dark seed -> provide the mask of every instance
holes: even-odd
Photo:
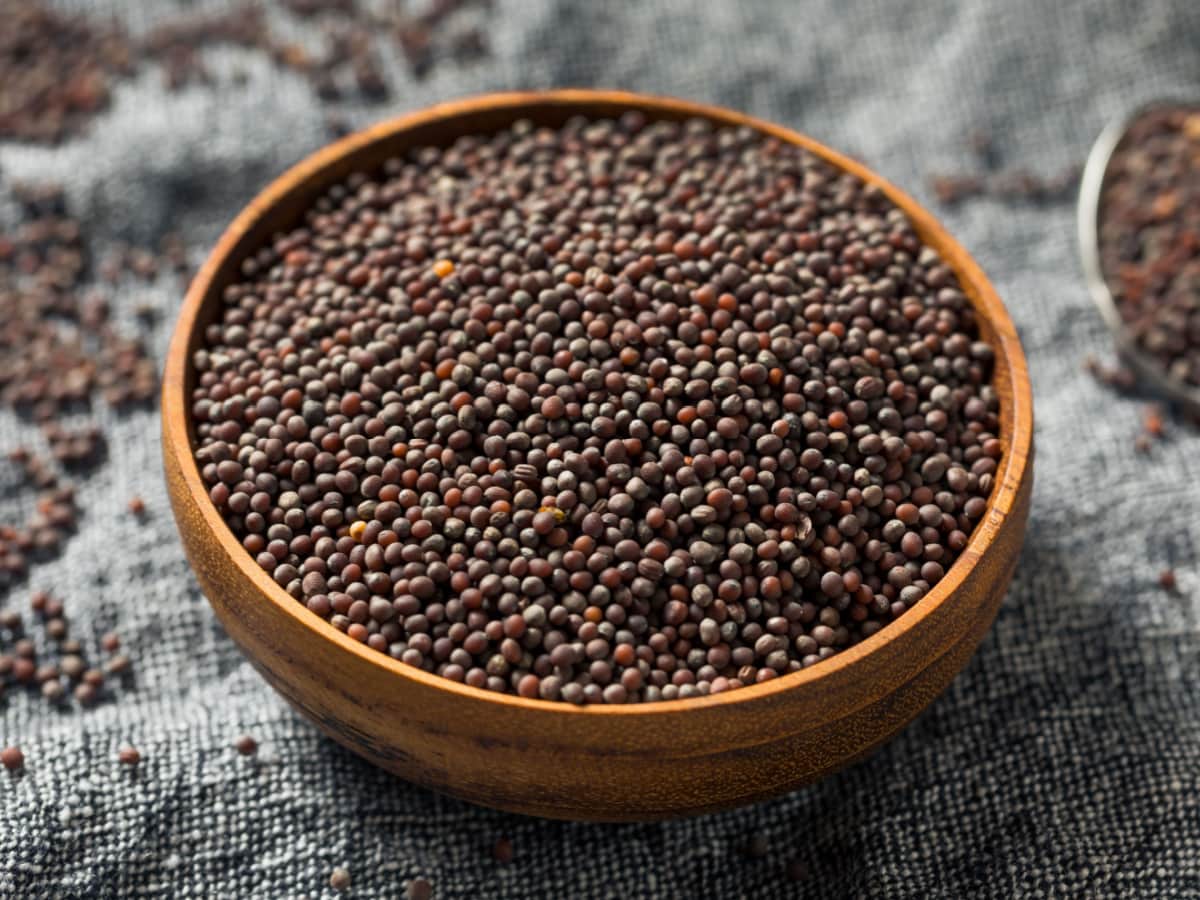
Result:
[[[24,767],[24,755],[21,749],[16,746],[7,746],[0,751],[0,762],[8,771],[15,771]]]
[[[349,871],[342,867],[338,867],[332,870],[329,879],[329,883],[332,888],[339,891],[344,891],[350,888],[351,878]]]
[[[508,837],[502,837],[497,839],[493,846],[492,851],[493,858],[498,862],[502,864],[507,864],[512,861],[514,854],[512,842]]]
[[[239,736],[235,739],[234,746],[238,753],[244,756],[250,756],[256,754],[258,747],[258,743],[254,737],[244,734]]]
[[[746,855],[753,859],[760,859],[764,858],[768,855],[770,848],[770,844],[769,839],[766,833],[760,831],[752,834],[745,848]]]

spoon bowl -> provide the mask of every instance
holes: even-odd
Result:
[[[1157,394],[1193,414],[1200,414],[1200,390],[1170,376],[1159,362],[1143,351],[1129,333],[1103,271],[1099,243],[1101,205],[1106,176],[1114,153],[1131,126],[1150,111],[1162,108],[1178,108],[1193,105],[1179,101],[1163,99],[1149,102],[1113,120],[1103,129],[1090,150],[1081,179],[1077,210],[1078,242],[1082,268],[1089,293],[1114,338],[1120,356],[1138,378],[1139,382]]]

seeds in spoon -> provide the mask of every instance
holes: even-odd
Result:
[[[1105,173],[1098,214],[1099,248],[1102,270],[1122,320],[1139,349],[1158,363],[1167,375],[1192,386],[1200,385],[1200,109],[1161,106],[1144,113],[1130,126],[1113,153]]]

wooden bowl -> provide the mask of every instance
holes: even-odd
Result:
[[[169,352],[163,384],[163,449],[170,496],[186,553],[223,626],[272,685],[328,735],[367,759],[405,779],[483,805],[532,815],[577,820],[648,820],[721,809],[766,798],[822,777],[864,756],[898,732],[935,698],[962,669],[993,620],[1014,570],[1024,533],[1032,485],[1032,401],[1024,356],[1009,316],[978,265],[923,208],[869,170],[798,133],[724,109],[631,93],[572,91],[494,94],[435,106],[356,133],[312,155],[269,185],[229,226],[189,289]],[[493,131],[521,118],[552,126],[574,115],[611,116],[639,109],[652,119],[702,117],[725,125],[745,125],[804,148],[881,189],[907,214],[921,238],[945,257],[978,312],[983,336],[996,350],[994,384],[1000,398],[1004,453],[986,514],[946,576],[918,605],[876,635],[809,669],[720,695],[639,705],[580,707],[477,690],[410,667],[354,641],[293,599],[254,563],[211,503],[193,458],[190,421],[191,356],[218,310],[222,288],[237,277],[240,262],[274,234],[295,224],[315,196],[353,172],[371,169],[411,145],[447,143],[461,134]]]

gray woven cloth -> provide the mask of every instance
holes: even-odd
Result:
[[[30,588],[48,587],[65,599],[73,631],[93,650],[101,632],[117,627],[136,662],[133,679],[97,708],[61,713],[22,691],[0,701],[0,743],[20,742],[28,761],[20,778],[0,771],[0,898],[336,897],[327,880],[336,865],[351,871],[353,897],[399,897],[412,877],[429,878],[438,897],[1200,897],[1200,435],[1177,421],[1148,456],[1134,451],[1143,402],[1111,394],[1081,371],[1087,353],[1107,354],[1110,342],[1085,293],[1075,256],[1073,206],[976,200],[951,210],[938,207],[925,181],[929,171],[974,169],[965,135],[990,129],[1003,164],[1051,174],[1080,159],[1106,119],[1149,97],[1200,93],[1200,5],[1193,0],[965,3],[943,0],[601,3],[590,0],[497,0],[483,16],[492,55],[471,65],[440,64],[418,82],[381,40],[394,95],[383,103],[322,104],[302,77],[275,69],[262,52],[219,47],[205,52],[218,83],[168,94],[154,65],[116,87],[113,106],[81,137],[54,148],[0,142],[0,210],[15,180],[61,180],[97,254],[119,239],[149,245],[163,229],[183,232],[196,262],[243,203],[280,170],[322,144],[330,108],[358,125],[458,95],[511,87],[617,86],[726,104],[799,128],[861,159],[932,206],[989,272],[1019,327],[1031,367],[1037,406],[1037,479],[1028,539],[1011,592],[973,662],[920,719],[872,758],[816,785],[750,808],[676,822],[626,826],[567,825],[505,815],[444,798],[394,780],[322,737],[267,687],[217,625],[180,551],[162,480],[155,414],[96,412],[110,442],[109,462],[80,483],[84,522],[60,559],[40,566],[0,604],[25,606]],[[150,340],[161,361],[182,289],[166,275],[151,285],[128,281],[112,296],[118,322],[132,331],[138,305],[150,302],[164,313]],[[143,29],[174,10],[148,0],[63,5]],[[42,439],[6,409],[0,412],[0,452]],[[115,748],[130,741],[144,754],[136,775],[115,764]],[[755,830],[769,835],[768,857],[748,860],[739,849]],[[257,760],[238,757],[230,742],[245,730],[262,742]],[[495,864],[489,848],[502,834],[513,839],[514,862]],[[125,510],[132,494],[146,498],[149,520],[140,525]],[[1178,569],[1179,592],[1163,592],[1156,577],[1168,565]],[[784,874],[791,858],[807,865],[807,879],[795,885]],[[0,499],[2,521],[25,499]]]

